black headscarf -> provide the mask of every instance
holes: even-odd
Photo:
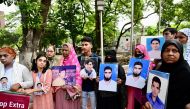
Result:
[[[164,44],[161,51],[161,56],[163,59],[162,53],[163,55],[164,50],[170,45],[172,45],[176,47],[177,48],[180,55],[179,61],[183,61],[184,60],[183,53],[183,46],[179,41],[175,40],[167,40]]]
[[[174,69],[178,67],[174,67],[177,66],[181,63],[184,63],[185,61],[183,55],[183,47],[181,43],[176,40],[167,40],[164,44],[161,51],[162,64],[160,68],[158,69],[166,71],[169,73],[171,73],[176,70]],[[175,63],[171,63],[171,64],[166,63],[163,59],[163,53],[168,46],[171,46],[169,45],[173,45],[177,48],[180,55],[180,56],[179,60]]]
[[[176,40],[169,40],[165,42],[162,48],[161,53],[162,60],[162,64],[158,70],[163,72],[167,72],[170,73],[169,84],[168,91],[167,104],[167,108],[165,109],[184,109],[186,104],[189,103],[190,103],[190,84],[189,86],[190,80],[190,69],[189,65],[185,59],[184,61],[183,52],[183,47],[181,43],[180,43]],[[180,57],[178,61],[174,63],[169,63],[171,64],[166,63],[163,59],[163,53],[166,48],[171,45],[173,45],[177,48],[180,55]]]
[[[106,62],[117,62],[116,53],[116,51],[114,50],[110,50],[106,52],[105,61]]]

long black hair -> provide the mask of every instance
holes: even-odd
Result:
[[[38,73],[37,62],[37,60],[41,57],[45,57],[47,59],[46,55],[44,54],[46,53],[39,53],[36,58],[37,59],[34,59],[32,63],[32,68],[30,69],[36,73]],[[48,60],[47,60],[45,68],[42,70],[42,73],[45,73],[47,69],[48,69],[50,65]]]

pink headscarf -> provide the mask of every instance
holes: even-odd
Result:
[[[150,60],[150,58],[148,54],[147,50],[145,46],[141,44],[138,45],[134,48],[137,49],[138,49],[145,55],[143,59]]]
[[[82,80],[80,76],[80,64],[78,60],[77,55],[72,45],[67,43],[63,45],[67,45],[69,49],[69,54],[67,58],[64,58],[63,55],[60,62],[60,66],[69,65],[76,65],[76,84],[80,85],[81,87],[82,81]]]

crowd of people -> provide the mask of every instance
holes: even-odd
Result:
[[[139,59],[150,60],[149,70],[156,70],[170,73],[168,92],[166,104],[163,104],[158,95],[160,91],[161,83],[159,78],[155,77],[152,79],[151,88],[152,92],[147,94],[146,92],[147,88],[147,81],[143,78],[139,76],[143,66],[141,62],[135,62],[133,72],[130,78],[126,78],[125,72],[122,66],[118,63],[117,59],[115,50],[110,50],[106,52],[104,63],[117,63],[118,65],[118,73],[116,81],[111,80],[112,68],[107,65],[104,69],[104,79],[100,81],[99,70],[101,60],[99,56],[92,52],[92,37],[84,37],[81,41],[82,46],[80,55],[77,55],[72,45],[67,43],[63,44],[62,49],[62,55],[60,59],[55,57],[55,46],[48,46],[46,53],[39,53],[32,63],[32,66],[30,70],[25,66],[15,62],[16,53],[12,47],[4,47],[0,48],[0,90],[8,90],[16,92],[20,92],[26,94],[31,95],[32,106],[29,108],[34,109],[103,109],[177,109],[190,109],[190,68],[189,66],[190,62],[190,39],[189,41],[190,33],[190,28],[185,28],[178,31],[173,28],[167,28],[163,31],[163,35],[166,40],[160,52],[156,46],[160,44],[160,40],[156,38],[151,40],[151,45],[154,49],[149,53],[143,44],[138,44],[135,46],[133,58]],[[52,66],[67,66],[70,65],[76,65],[76,84],[72,85],[52,86]],[[108,88],[106,83],[116,84],[116,91],[99,90],[98,88],[101,81],[101,89]],[[135,80],[137,87],[124,84],[131,82]],[[86,58],[91,57],[93,58],[84,61],[81,65],[82,58]],[[151,57],[150,55],[154,50],[156,57]],[[150,58],[156,58],[153,60]]]

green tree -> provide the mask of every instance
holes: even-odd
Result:
[[[42,38],[46,24],[47,17],[49,9],[49,8],[51,5],[51,0],[15,0],[14,2],[19,8],[21,15],[22,33],[22,44],[20,50],[19,58],[20,63],[24,64],[28,67],[30,67],[31,63],[32,57],[36,55],[37,50],[39,47],[39,43],[41,38]],[[9,5],[14,1],[12,0],[1,0],[0,3],[4,3],[8,5]]]
[[[167,27],[181,28],[180,25],[183,24],[182,28],[183,27],[188,23],[190,19],[189,9],[190,5],[190,0],[182,0],[181,2],[175,3],[174,4],[174,0],[164,0],[166,1],[162,1],[162,26]],[[188,26],[189,25],[185,26],[188,27]]]

